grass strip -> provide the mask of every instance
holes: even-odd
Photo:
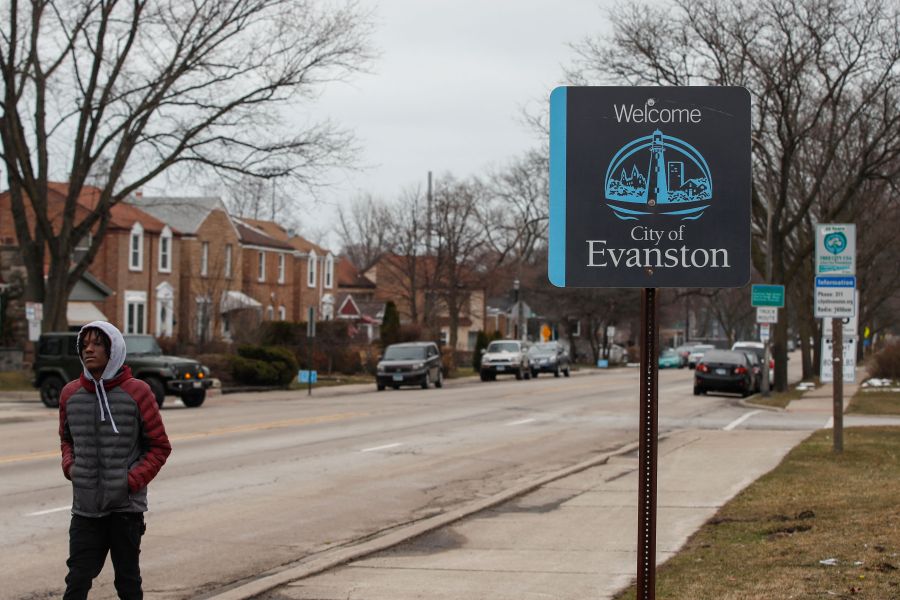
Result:
[[[864,391],[864,388],[859,388],[852,398],[847,410],[848,413],[879,415],[900,415],[900,392],[880,391]]]
[[[794,387],[784,392],[774,392],[769,397],[765,397],[760,393],[748,399],[748,403],[759,405],[781,408],[786,408],[791,401],[799,399],[803,396],[804,392]]]
[[[0,391],[30,391],[34,390],[30,382],[30,373],[26,371],[5,371],[0,373]]]
[[[685,547],[657,571],[656,600],[808,600],[828,598],[860,600],[892,600],[900,598],[900,434],[898,427],[847,428],[844,432],[844,453],[834,454],[829,429],[817,432],[790,452],[779,466],[745,489],[687,541]],[[618,600],[635,599],[634,587],[616,596]]]

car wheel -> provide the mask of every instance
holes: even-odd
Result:
[[[693,391],[693,395],[698,396],[702,394],[704,392],[703,391],[700,387],[694,386]]]
[[[443,386],[443,377],[442,370],[439,370],[437,379],[435,382],[435,387],[438,388],[442,388]]]
[[[524,377],[526,380],[530,380],[531,378],[531,372],[530,368],[526,368],[525,372],[524,373]]]
[[[556,377],[556,378],[560,377],[560,370],[558,366],[557,366],[554,371],[554,377]]]
[[[563,373],[565,377],[570,377],[570,370],[568,366],[564,371]]]
[[[522,380],[524,376],[521,367],[516,371],[515,376],[516,380]]]
[[[161,380],[155,377],[148,377],[143,379],[149,386],[157,402],[158,407],[162,408],[165,397],[165,387]]]
[[[40,397],[42,402],[47,408],[59,408],[60,394],[65,384],[61,378],[54,375],[46,377],[41,383],[40,388]]]
[[[382,383],[378,382],[376,384],[377,391],[384,391],[386,386]]]
[[[421,384],[421,388],[424,389],[428,389],[429,386],[431,381],[430,378],[430,373],[427,369]]]
[[[201,406],[205,399],[207,390],[201,389],[199,390],[190,390],[183,393],[181,398],[186,407],[193,408]]]
[[[394,383],[396,384],[392,384],[392,389],[397,390],[400,388],[399,384]]]
[[[531,374],[533,378],[538,378],[539,374],[539,371],[537,371],[533,370],[532,372],[531,370]]]
[[[489,375],[486,373],[481,371],[480,376],[482,382],[486,382],[490,380]]]

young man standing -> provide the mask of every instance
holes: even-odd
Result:
[[[115,587],[120,599],[137,600],[143,598],[139,563],[140,543],[145,528],[143,514],[147,509],[147,486],[163,466],[171,450],[154,395],[146,383],[133,378],[129,367],[124,365],[126,352],[124,338],[117,328],[107,322],[95,321],[83,327],[78,335],[77,350],[83,366],[83,375],[65,386],[60,397],[59,414],[63,473],[73,484],[72,520],[70,525],[65,600],[86,599],[93,580],[101,571],[108,552],[111,556],[115,574]]]

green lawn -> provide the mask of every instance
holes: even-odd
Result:
[[[0,391],[30,391],[34,389],[31,385],[31,373],[26,371],[13,371],[9,372],[0,372]]]
[[[847,413],[885,415],[900,415],[900,392],[880,391],[874,391],[866,392],[863,388],[859,388],[851,400],[847,410]]]
[[[657,571],[657,600],[818,600],[828,598],[862,600],[894,600],[900,597],[900,428],[847,428],[844,433],[844,453],[834,454],[829,430],[818,431],[788,454],[776,469],[759,479],[722,508],[717,515],[692,536],[682,550]],[[616,597],[620,600],[635,598],[634,588]]]

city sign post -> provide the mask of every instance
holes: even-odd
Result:
[[[783,285],[757,284],[751,285],[751,307],[769,307],[784,308],[785,289]]]
[[[752,284],[751,289],[751,306],[757,307],[757,322],[766,326],[760,326],[760,339],[764,345],[764,352],[763,361],[764,365],[768,365],[770,361],[770,333],[768,324],[777,323],[777,310],[784,307],[785,289],[783,285],[763,284]],[[770,393],[769,368],[762,368],[761,392],[764,397],[768,397]]]
[[[843,414],[844,348],[842,319],[855,317],[857,300],[855,271],[856,257],[856,228],[854,224],[831,224],[821,223],[816,225],[814,273],[815,277],[814,298],[814,313],[816,318],[832,319],[832,355],[833,391],[833,450],[840,453],[843,448]]]
[[[737,87],[558,87],[550,95],[550,211],[548,277],[556,287],[641,287],[640,417],[637,600],[655,599],[656,462],[658,429],[658,357],[657,287],[742,287],[750,280],[750,96],[746,89]]]

